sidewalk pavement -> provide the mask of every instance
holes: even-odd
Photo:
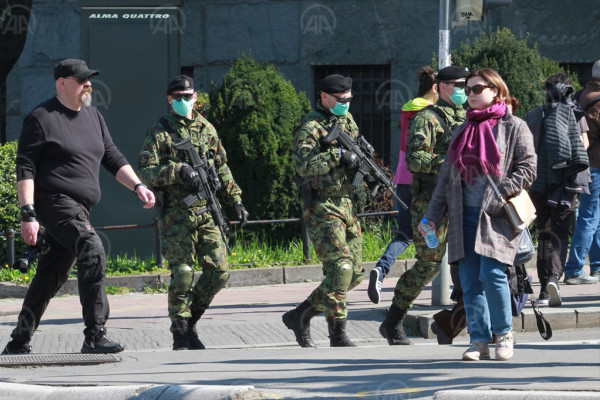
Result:
[[[321,266],[301,266],[297,267],[273,268],[231,271],[230,286],[217,295],[198,326],[199,334],[207,348],[221,348],[225,349],[297,346],[293,333],[282,324],[281,315],[305,299],[322,279]],[[169,330],[170,322],[167,316],[167,294],[132,294],[110,296],[111,316],[107,325],[109,336],[114,337],[126,346],[126,351],[148,351],[169,349],[173,342]],[[44,364],[63,365],[80,361],[39,358],[41,354],[79,354],[82,342],[81,308],[78,296],[60,296],[51,301],[40,326],[32,341],[33,353],[27,356],[0,356],[0,367]],[[412,261],[399,260],[384,281],[381,303],[377,305],[370,302],[367,295],[368,273],[375,263],[365,263],[365,281],[348,293],[349,315],[347,333],[357,345],[382,344],[387,342],[378,334],[378,328],[392,299],[395,283],[402,272],[412,266]],[[600,326],[600,285],[572,285],[560,284],[563,306],[555,308],[541,307],[542,312],[554,330],[596,327]],[[446,306],[431,306],[431,284],[416,300],[406,319],[407,332],[411,337],[435,338],[430,329],[433,314]],[[0,287],[0,347],[8,340],[21,306],[24,289],[3,283]],[[168,276],[147,276],[143,277],[111,277],[106,285],[131,287],[139,290],[144,286],[160,287],[168,282]],[[537,332],[537,327],[531,307],[528,303],[520,317],[513,318],[514,331],[519,332]],[[311,334],[318,346],[326,347],[329,343],[326,321],[319,315],[311,325]],[[230,394],[234,391],[241,393],[237,398],[257,398],[253,387],[243,386],[228,388]],[[181,387],[163,387],[161,391],[155,386],[151,388],[136,388],[138,394],[151,389],[156,393],[177,392]],[[72,293],[77,284],[70,279],[60,293]],[[203,393],[202,398],[223,398],[221,388],[214,388],[214,396]],[[533,276],[534,290],[538,295],[539,287],[534,267],[527,270]],[[462,398],[468,397],[449,397],[446,390],[439,399]],[[6,384],[0,384],[0,393],[6,393]],[[116,392],[114,398],[129,398]],[[162,398],[184,398],[176,395]],[[19,390],[28,393],[23,385]],[[22,398],[33,397],[24,393]],[[208,388],[195,388],[202,391]]]

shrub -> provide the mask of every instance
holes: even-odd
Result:
[[[243,202],[253,220],[262,219],[277,219],[299,216],[298,190],[292,182],[292,177],[295,173],[292,158],[293,130],[304,114],[310,111],[310,103],[304,93],[297,93],[291,83],[271,64],[258,62],[249,56],[242,56],[233,65],[219,90],[213,90],[210,96],[210,106],[207,112],[207,117],[215,126],[228,154],[228,163],[235,179],[243,191]],[[284,232],[286,228],[280,226],[277,231]],[[297,228],[293,235],[297,235]]]
[[[536,44],[530,47],[527,42],[527,37],[517,38],[507,27],[487,34],[483,33],[471,43],[467,41],[461,44],[460,49],[452,51],[452,60],[454,65],[465,65],[471,70],[482,68],[491,68],[498,71],[507,84],[512,96],[516,97],[521,103],[516,115],[523,117],[530,110],[544,103],[544,97],[545,91],[544,82],[551,75],[562,70],[558,63],[540,55]],[[580,87],[575,75],[567,71],[573,82],[576,90]]]
[[[17,195],[16,180],[16,169],[15,165],[17,149],[17,142],[13,141],[0,145],[0,232],[4,233],[9,229],[13,229],[17,231],[20,229],[19,204]],[[7,264],[6,245],[6,240],[5,236],[0,236],[0,259],[3,265]],[[17,255],[23,250],[25,246],[21,241],[17,241],[15,251]]]

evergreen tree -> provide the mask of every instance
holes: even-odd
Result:
[[[278,219],[300,216],[297,186],[291,181],[295,172],[292,160],[293,130],[304,114],[310,111],[310,103],[304,93],[297,93],[293,86],[272,64],[256,62],[251,56],[244,55],[233,64],[232,68],[226,76],[220,89],[211,93],[207,117],[215,126],[228,154],[228,163],[235,179],[243,191],[243,200],[252,220],[265,219]],[[292,230],[296,236],[299,229],[296,225]]]

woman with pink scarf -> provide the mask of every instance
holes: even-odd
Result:
[[[511,101],[509,90],[499,74],[491,69],[485,68],[471,72],[466,79],[466,91],[470,108],[467,112],[467,122],[454,131],[448,158],[440,171],[438,183],[425,216],[435,228],[447,212],[449,220],[448,243],[448,262],[459,262],[459,272],[464,294],[464,300],[471,345],[463,354],[462,359],[468,361],[476,361],[490,358],[489,344],[494,333],[497,337],[495,359],[506,360],[513,356],[512,314],[509,288],[505,271],[507,264],[513,264],[518,245],[518,237],[506,215],[500,200],[492,188],[486,175],[490,175],[503,195],[509,198],[528,188],[536,178],[536,156],[531,132],[523,120],[511,114],[507,106]]]

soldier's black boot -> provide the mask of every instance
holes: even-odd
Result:
[[[188,324],[187,329],[187,334],[189,346],[189,349],[194,350],[204,350],[205,347],[199,338],[197,332],[196,325],[206,310],[202,309],[200,310],[196,310],[192,311],[191,316],[187,323]]]
[[[312,339],[310,333],[310,321],[315,315],[321,314],[306,300],[296,308],[287,312],[282,316],[282,320],[288,329],[293,330],[298,344],[302,347],[316,347],[316,345]]]
[[[330,347],[356,347],[356,345],[347,337],[345,329],[346,327],[346,319],[336,319],[328,323],[329,336],[330,340]]]
[[[387,339],[389,345],[412,345],[412,342],[407,338],[402,324],[407,313],[408,309],[401,309],[392,304],[385,319],[379,327],[379,331],[382,336]]]
[[[187,319],[180,319],[176,320],[173,320],[170,329],[172,333],[173,337],[173,350],[189,350],[189,343],[187,331],[188,324],[187,323]]]

